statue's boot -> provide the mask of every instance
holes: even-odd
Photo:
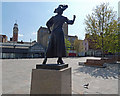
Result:
[[[43,63],[41,64],[46,64],[47,60],[47,58],[45,56]]]
[[[64,64],[63,59],[62,61],[62,57],[59,57],[57,61],[57,64]]]

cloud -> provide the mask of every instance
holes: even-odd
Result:
[[[36,35],[37,35],[37,32],[34,32],[31,34]]]
[[[25,35],[21,34],[18,34],[19,37],[23,37]]]

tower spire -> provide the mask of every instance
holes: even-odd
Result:
[[[17,20],[15,20],[16,25],[17,24]]]

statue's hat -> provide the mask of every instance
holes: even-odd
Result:
[[[54,12],[55,13],[63,12],[67,7],[68,9],[68,5],[59,5],[58,8],[55,9]]]

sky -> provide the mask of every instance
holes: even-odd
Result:
[[[29,42],[31,38],[32,41],[35,40],[37,41],[37,32],[40,27],[41,26],[46,27],[46,22],[53,16],[57,14],[53,13],[55,8],[57,8],[59,4],[67,4],[68,6],[68,8],[64,11],[63,16],[69,17],[68,18],[69,20],[73,19],[73,15],[76,15],[76,19],[74,24],[68,26],[68,34],[73,36],[77,35],[79,39],[82,39],[82,41],[85,37],[85,23],[86,15],[90,14],[92,13],[94,8],[96,8],[97,5],[99,5],[104,2],[109,2],[109,6],[111,6],[115,12],[116,10],[118,15],[118,1],[120,1],[120,0],[68,0],[59,0],[59,2],[54,0],[52,3],[50,0],[45,1],[41,1],[39,0],[35,2],[36,1],[25,1],[25,0],[14,2],[16,1],[3,0],[2,3],[2,9],[1,7],[2,13],[2,33],[0,34],[7,35],[8,37],[8,41],[13,35],[13,27],[15,22],[17,22],[19,30],[18,34],[19,34],[18,40],[20,41],[22,40],[26,42]],[[61,1],[63,2],[60,2]]]

